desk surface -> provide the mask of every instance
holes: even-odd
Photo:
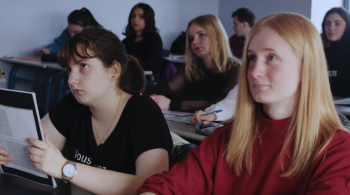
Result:
[[[175,59],[171,57],[163,57],[166,59],[170,61],[170,62],[181,63],[186,63],[184,58],[182,59]]]
[[[63,70],[58,64],[57,62],[46,62],[30,60],[21,60],[17,57],[12,57],[14,58],[0,58],[1,61],[13,63],[18,64],[33,66],[37,67],[46,68],[54,69]]]
[[[24,195],[22,194],[29,195],[55,195],[59,194],[69,195],[71,194],[71,190],[70,183],[65,184],[63,181],[64,180],[56,179],[57,186],[55,189],[44,185],[38,184],[34,182],[18,177],[10,175],[4,174],[0,174],[0,194],[3,195]]]
[[[62,70],[65,70],[59,66],[57,62],[46,62],[30,60],[21,60],[17,57],[9,58],[4,58],[3,56],[0,60],[1,61],[18,64],[33,66],[37,67],[46,68]],[[145,75],[152,75],[152,71],[144,71]]]
[[[167,121],[167,122],[169,129],[169,130],[178,135],[185,138],[188,138],[200,141],[201,141],[207,136],[201,135],[195,132],[195,128],[193,125],[176,122],[171,121]]]

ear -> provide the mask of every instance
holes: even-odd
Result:
[[[249,23],[246,21],[243,22],[244,28],[250,28]]]
[[[109,68],[110,73],[111,81],[114,81],[118,79],[120,75],[121,70],[121,66],[119,62],[115,61],[111,64],[113,65]]]

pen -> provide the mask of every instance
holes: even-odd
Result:
[[[214,113],[219,113],[223,111],[224,110],[217,110],[215,111],[214,111],[210,113],[206,114],[206,115]]]

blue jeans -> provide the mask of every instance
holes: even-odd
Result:
[[[197,146],[197,145],[191,143],[189,144],[179,145],[175,147],[175,148],[172,154],[172,158],[170,160],[170,168],[177,163],[182,160],[187,158],[188,152],[193,148]]]

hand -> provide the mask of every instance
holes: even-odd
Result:
[[[211,121],[215,121],[217,119],[217,115],[214,113],[208,114],[201,110],[197,111],[196,111],[194,115],[191,117],[190,122],[194,125],[198,122],[203,122],[204,125],[208,124]]]
[[[151,95],[150,97],[154,100],[161,109],[162,110],[169,110],[170,108],[170,104],[171,100],[162,95]]]
[[[45,48],[42,48],[37,51],[42,55],[45,54],[51,54],[51,51],[50,50]]]
[[[46,143],[37,139],[29,138],[26,140],[31,144],[35,146],[36,147],[27,147],[27,151],[29,152],[29,158],[33,161],[34,167],[43,172],[53,177],[62,179],[62,174],[61,170],[63,166],[67,161],[62,155],[62,153],[51,143],[47,134],[45,134],[45,137]]]
[[[7,155],[9,155],[9,152],[1,148],[0,149],[0,165],[7,165],[11,162],[12,162],[13,159]]]

